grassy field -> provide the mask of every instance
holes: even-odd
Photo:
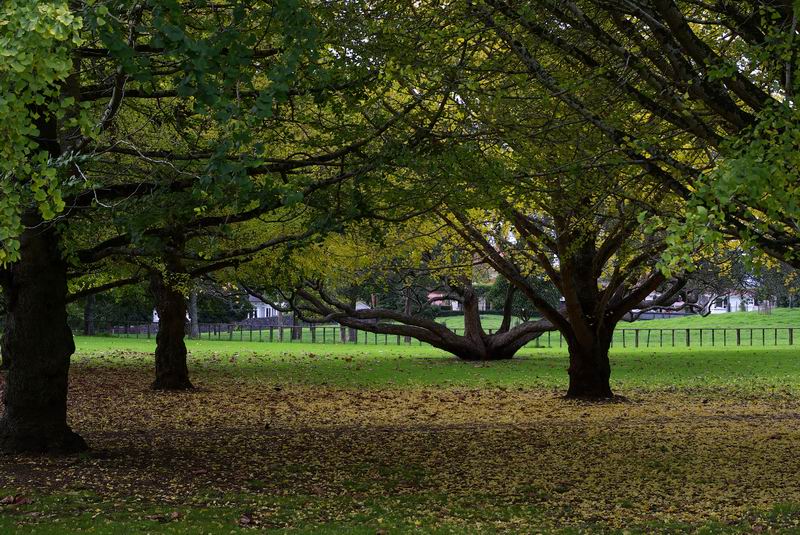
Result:
[[[697,347],[767,346],[790,346],[800,342],[800,309],[774,309],[770,315],[757,312],[740,312],[703,317],[693,316],[620,323],[613,338],[613,345],[625,347],[663,348]],[[298,340],[290,341],[292,328],[236,328],[219,325],[217,330],[200,334],[202,339],[212,341],[271,343],[314,343],[324,345],[340,345],[340,328],[331,326],[317,326],[314,331],[307,327],[293,329],[299,336]],[[412,345],[419,346],[419,342],[412,340],[409,345],[402,337],[371,333],[359,332],[355,345],[351,340],[350,345],[390,346]],[[528,347],[564,348],[564,343],[559,332],[550,332],[529,343]],[[123,327],[117,327],[113,337],[140,340],[154,338],[154,333],[132,331],[126,334]],[[463,316],[450,316],[437,319],[459,334],[463,333]],[[501,323],[501,316],[493,314],[482,315],[483,328],[488,332],[496,331]]]
[[[78,337],[71,375],[69,416],[71,424],[93,445],[90,454],[66,458],[0,457],[0,533],[245,533],[251,530],[285,533],[800,533],[800,457],[795,453],[800,434],[800,350],[791,347],[613,349],[613,388],[627,399],[598,405],[563,400],[567,360],[564,348],[527,348],[511,361],[466,364],[428,347],[189,341],[191,375],[197,389],[186,393],[156,393],[147,389],[152,377],[152,340]]]
[[[207,370],[248,378],[266,377],[278,383],[343,387],[347,388],[506,387],[565,389],[567,384],[567,354],[565,348],[524,348],[515,359],[489,363],[461,362],[442,351],[426,346],[363,346],[296,343],[253,344],[246,342],[189,341],[190,365],[198,371]],[[800,348],[778,347],[703,348],[693,347],[640,349],[615,347],[611,354],[614,386],[619,390],[680,388],[697,389],[739,389],[757,392],[800,389]],[[109,338],[76,337],[77,353],[73,360],[77,368],[112,367],[146,367],[155,346],[154,340],[132,340]]]

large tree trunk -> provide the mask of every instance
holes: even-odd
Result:
[[[190,338],[195,339],[200,339],[200,328],[198,308],[198,293],[197,289],[193,289],[190,294],[189,306],[190,328]]]
[[[28,452],[71,453],[88,449],[86,442],[67,425],[67,397],[70,356],[75,350],[71,331],[67,323],[66,303],[67,285],[66,264],[59,251],[57,237],[53,228],[43,226],[40,217],[29,214],[25,222],[28,229],[21,236],[20,260],[12,266],[5,288],[8,305],[4,336],[3,350],[10,362],[3,398],[4,413],[0,422],[0,451],[9,453]]]
[[[6,348],[5,336],[4,332],[0,334],[0,371],[7,371],[10,366],[10,357]]]
[[[194,388],[189,379],[187,360],[187,350],[184,342],[186,314],[186,305],[184,297],[180,291],[169,284],[161,272],[152,272],[150,279],[150,290],[156,301],[156,308],[159,318],[159,327],[156,339],[155,366],[156,378],[152,385],[152,389],[165,390],[184,390]]]
[[[87,296],[84,307],[84,336],[94,336],[95,332],[95,310],[96,298],[94,294]]]
[[[569,376],[569,385],[566,397],[571,398],[596,400],[611,398],[613,394],[610,385],[610,377],[611,373],[609,357],[609,349],[614,327],[602,329],[592,340],[584,340],[582,344],[573,335],[566,337],[568,342],[570,363],[568,370]]]

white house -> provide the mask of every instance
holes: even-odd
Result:
[[[271,305],[262,301],[252,295],[247,298],[252,307],[252,310],[248,317],[252,319],[271,318],[281,315],[281,313]],[[355,308],[357,310],[362,310],[371,308],[368,304],[362,301],[357,301]]]
[[[770,308],[775,305],[768,299],[767,300],[755,298],[755,292],[746,291],[733,292],[722,295],[707,293],[700,295],[697,301],[694,305],[694,312],[717,314],[744,311],[748,312],[762,310]],[[685,303],[679,300],[670,306],[652,310],[654,314],[671,312],[676,313],[688,313],[692,310],[689,307],[682,309]],[[655,300],[661,295],[657,292],[652,292],[645,300]]]
[[[430,292],[427,297],[431,305],[435,307],[438,307],[444,310],[461,311],[463,307],[462,303],[454,299],[450,299],[445,292]],[[481,311],[485,311],[489,309],[489,305],[488,301],[484,296],[480,296],[478,300],[478,309]]]
[[[252,307],[252,309],[248,316],[251,318],[271,318],[279,315],[279,312],[270,304],[266,303],[254,296],[248,296],[248,300]]]
[[[717,297],[709,306],[709,310],[711,314],[727,313],[728,312],[763,310],[765,308],[770,308],[774,305],[768,300],[760,300],[750,293],[746,292],[736,292],[726,295]]]

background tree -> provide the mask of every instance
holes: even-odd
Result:
[[[452,237],[441,225],[430,218],[417,217],[405,224],[380,224],[379,243],[370,240],[369,225],[351,226],[346,234],[329,236],[325,241],[308,249],[298,250],[296,257],[280,256],[280,267],[265,270],[271,273],[279,270],[286,274],[280,279],[272,279],[269,285],[255,274],[239,273],[258,296],[258,289],[273,290],[278,298],[272,305],[295,311],[301,319],[314,323],[335,322],[343,326],[364,331],[417,339],[449,352],[464,360],[491,360],[511,358],[521,347],[553,327],[547,322],[524,322],[511,327],[511,307],[504,308],[502,325],[490,334],[483,327],[478,303],[479,299],[473,283],[482,267],[482,261],[470,253],[453,247]],[[431,303],[443,299],[457,301],[464,310],[464,327],[460,329],[437,322],[431,313]],[[372,302],[371,296],[383,293],[400,294],[403,298]],[[369,307],[356,307],[359,300]]]
[[[511,309],[513,317],[518,318],[523,322],[528,321],[533,317],[539,313],[528,299],[512,285],[508,281],[505,277],[497,276],[489,289],[486,295],[493,308],[502,309],[510,293],[512,297]],[[561,296],[552,284],[542,278],[533,278],[527,282],[532,287],[537,289],[537,293],[541,294],[551,306],[557,307]]]
[[[689,262],[696,240],[718,240],[725,235],[734,236],[797,268],[798,258],[797,124],[797,73],[798,4],[789,0],[741,2],[701,2],[666,0],[565,1],[538,0],[524,5],[503,0],[470,1],[473,19],[495,34],[502,54],[515,55],[521,68],[542,88],[598,130],[627,157],[690,202],[691,209],[672,224],[672,232],[682,232],[685,238],[672,244],[670,263]],[[588,83],[600,91],[585,92]]]

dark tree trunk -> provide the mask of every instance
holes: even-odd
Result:
[[[292,325],[291,330],[291,335],[290,340],[302,340],[302,328],[296,324],[299,323],[295,314],[293,314],[291,324]]]
[[[87,296],[84,307],[84,336],[95,336],[95,310],[96,298],[94,294]]]
[[[8,305],[4,336],[3,351],[10,360],[3,399],[4,413],[0,422],[0,451],[8,453],[28,452],[70,453],[88,449],[86,442],[67,425],[67,400],[69,360],[75,349],[71,331],[67,323],[66,303],[67,285],[66,263],[61,257],[55,230],[43,225],[40,217],[29,214],[25,222],[28,229],[21,236],[20,260],[12,266],[5,288]]]
[[[0,334],[0,371],[7,371],[10,366],[10,356],[6,347],[5,336],[4,332]]]
[[[161,272],[152,272],[150,279],[150,290],[156,301],[156,308],[159,318],[159,327],[156,339],[155,364],[156,378],[152,385],[152,389],[163,390],[184,390],[194,388],[189,379],[187,360],[187,350],[184,342],[186,314],[186,302],[181,292],[168,283]]]
[[[507,332],[511,326],[511,320],[513,312],[513,305],[516,291],[516,287],[509,283],[503,306],[503,316],[501,325],[497,332]],[[527,317],[522,320],[527,322]]]
[[[198,293],[196,289],[193,289],[190,294],[189,306],[190,328],[190,338],[195,339],[200,338],[200,328],[198,308]]]
[[[605,399],[614,397],[610,386],[610,374],[609,348],[614,327],[610,329],[606,328],[601,331],[591,340],[587,340],[581,343],[572,336],[567,337],[569,348],[570,364],[568,369],[569,377],[569,385],[566,397],[580,399]]]
[[[412,305],[411,298],[411,291],[409,287],[404,290],[404,298],[403,313],[407,316],[411,316]],[[404,344],[411,344],[411,336],[404,336]]]

